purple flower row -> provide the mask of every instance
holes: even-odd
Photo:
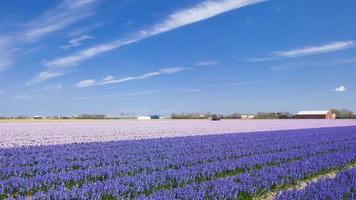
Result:
[[[192,184],[178,189],[157,192],[148,197],[142,196],[141,199],[204,199],[212,197],[215,199],[236,199],[240,196],[247,196],[251,197],[257,193],[261,193],[269,191],[277,186],[293,184],[296,181],[320,171],[344,165],[356,159],[355,153],[351,152],[338,152],[314,157],[280,165],[276,167],[266,167],[259,170],[255,170],[222,179],[218,179],[196,184]]]
[[[335,178],[325,178],[318,181],[310,184],[306,186],[302,191],[297,189],[284,191],[278,194],[275,199],[278,200],[292,200],[315,199],[320,199],[341,200],[339,199],[349,200],[356,199],[356,168],[351,168],[353,169],[346,170],[338,173]]]
[[[293,138],[285,137],[286,138],[278,137],[279,141],[273,145],[270,145],[271,139],[276,139],[268,134],[244,138],[241,144],[241,138],[236,138],[237,135],[231,135],[231,142],[224,137],[216,137],[221,141],[216,141],[216,145],[197,139],[190,141],[184,138],[180,141],[171,141],[173,143],[185,143],[186,146],[170,148],[164,144],[170,141],[160,140],[161,146],[150,141],[146,143],[140,142],[123,143],[91,144],[71,145],[67,146],[38,148],[34,147],[30,148],[0,151],[0,163],[2,179],[6,179],[11,175],[19,177],[28,175],[32,171],[42,175],[48,172],[59,172],[72,170],[73,166],[80,166],[80,168],[89,169],[107,167],[115,167],[119,166],[123,174],[128,173],[134,173],[129,169],[146,168],[152,169],[154,166],[158,169],[177,168],[188,165],[201,164],[235,158],[274,152],[305,148],[306,147],[352,139],[342,135],[338,137],[334,136],[309,140],[302,143],[298,140],[306,140],[302,137],[291,136]],[[305,137],[316,137],[311,135]],[[201,152],[196,150],[201,148]],[[146,148],[151,146],[152,149]],[[208,138],[211,140],[216,138]],[[295,134],[300,134],[296,131]],[[77,152],[74,155],[73,151]],[[30,157],[34,159],[27,159]]]

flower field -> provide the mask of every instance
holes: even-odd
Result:
[[[283,130],[347,126],[356,126],[356,120],[225,120],[217,122],[206,120],[154,120],[142,121],[134,120],[122,121],[98,120],[94,121],[78,120],[77,121],[63,122],[16,122],[0,123],[0,148],[5,147],[13,147],[39,145],[68,144],[71,143],[94,142],[100,142],[124,140],[177,137],[203,135],[249,132],[262,131]]]
[[[281,199],[324,199],[328,197],[332,199],[354,199],[356,190],[355,185],[356,147],[356,126],[341,126],[337,127],[279,130],[259,132],[201,135],[176,137],[166,137],[136,140],[79,143],[75,144],[30,145],[14,147],[8,146],[0,149],[0,199],[15,198],[22,199],[258,199],[271,192],[278,193],[272,198]],[[340,172],[335,178],[324,179],[311,183],[302,190],[288,190],[301,181],[311,179],[330,172]],[[54,134],[61,133],[59,128]]]
[[[277,200],[281,200],[304,199],[356,199],[356,168],[343,171],[337,174],[335,178],[331,178],[323,179],[315,183],[308,185],[303,191],[297,190],[285,191],[278,195]]]

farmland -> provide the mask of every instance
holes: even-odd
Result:
[[[356,135],[356,122],[351,120],[260,120],[252,121],[232,120],[216,122],[206,121],[168,121],[145,121],[59,122],[4,123],[0,124],[1,147],[0,152],[0,199],[12,198],[51,199],[223,199],[324,199],[355,199]],[[304,181],[309,183],[301,189],[297,186]],[[336,176],[317,178],[332,173]],[[320,188],[329,188],[327,191]]]
[[[7,120],[0,124],[0,147],[11,147],[35,145],[46,145],[91,142],[101,142],[123,140],[130,140],[156,138],[160,138],[219,134],[264,131],[314,128],[348,126],[356,126],[356,120],[225,120],[217,122],[206,120],[151,120],[147,121],[129,120],[56,120],[49,121],[45,120],[25,121]]]

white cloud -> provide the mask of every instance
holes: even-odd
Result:
[[[92,30],[100,27],[108,23],[99,22],[101,23],[97,23],[91,24],[87,26],[82,26],[72,31],[68,34],[71,37],[75,37],[83,34]]]
[[[317,54],[321,54],[338,51],[356,47],[356,42],[354,41],[341,41],[337,42],[333,42],[319,46],[313,46],[305,47],[298,49],[291,50],[285,51],[279,51],[274,53],[274,55],[281,57],[291,57],[289,58],[297,57],[313,55]]]
[[[147,91],[130,92],[122,93],[108,94],[96,96],[80,97],[79,97],[76,99],[83,100],[89,100],[93,99],[108,98],[116,97],[133,96],[138,96],[143,95],[156,94],[160,92],[157,90],[149,90]]]
[[[171,74],[180,72],[186,70],[188,70],[188,68],[178,67],[171,67],[169,68],[164,68],[159,70],[159,72],[166,74]]]
[[[329,66],[333,66],[346,65],[356,63],[356,58],[351,57],[349,58],[342,58],[327,60],[315,62],[290,62],[277,65],[269,67],[270,70],[277,71],[289,70],[290,69],[300,67],[314,67]]]
[[[18,53],[22,53],[27,51],[26,49],[18,47],[40,39],[45,36],[56,31],[58,31],[78,21],[86,18],[95,13],[91,11],[96,0],[80,0],[74,1],[68,0],[64,0],[54,8],[46,12],[41,16],[18,27],[18,31],[6,33],[3,33],[0,37],[0,71],[3,71],[10,68],[10,67],[19,57]],[[12,50],[16,49],[16,51]]]
[[[50,79],[62,76],[63,74],[64,76],[64,72],[60,71],[43,71],[36,75],[33,79],[28,82],[28,86],[29,85],[40,82]]]
[[[21,100],[39,100],[48,98],[48,96],[44,96],[38,95],[35,96],[26,94],[20,94],[22,95],[17,95],[13,97],[14,99]]]
[[[282,64],[269,67],[270,70],[276,71],[280,71],[290,69],[296,67],[298,67],[303,66],[308,64],[306,63],[286,63]]]
[[[7,55],[1,55],[1,51],[0,53],[0,61],[1,59],[0,66],[0,72],[3,71],[7,70],[11,65],[12,63],[12,57],[11,57]]]
[[[64,87],[62,83],[58,83],[60,84],[55,84],[46,86],[44,89],[44,90],[48,92],[55,91],[60,91],[64,89]]]
[[[104,78],[99,82],[97,83],[95,80],[91,79],[82,81],[76,84],[75,87],[78,88],[88,87],[96,85],[105,85],[116,84],[131,81],[138,80],[142,80],[157,76],[163,75],[166,74],[173,74],[178,73],[185,70],[188,70],[188,68],[178,67],[171,67],[169,68],[163,68],[156,71],[151,72],[136,76],[130,76],[118,79],[115,79],[115,77],[111,75]]]
[[[173,67],[169,68],[164,68],[157,71],[146,73],[142,75],[136,76],[131,76],[119,79],[112,79],[96,84],[99,85],[106,85],[110,84],[121,83],[129,81],[137,80],[141,80],[149,78],[156,76],[159,76],[165,74],[172,74],[180,72],[188,69],[189,68],[177,67]]]
[[[91,39],[94,37],[87,35],[82,35],[84,36],[77,37],[70,40],[67,45],[62,46],[61,48],[63,49],[67,49],[75,47],[80,46],[82,45],[82,41]]]
[[[17,99],[26,100],[32,99],[32,97],[28,95],[23,94],[21,95],[17,95],[13,98]]]
[[[245,61],[250,62],[260,62],[271,61],[278,60],[281,58],[273,57],[259,57],[261,58],[255,57],[257,58],[250,58],[244,59]]]
[[[84,80],[79,82],[74,86],[77,88],[82,88],[89,87],[95,85],[96,81],[92,79],[87,79],[89,80]]]
[[[224,0],[220,1],[205,1],[194,6],[189,8],[183,9],[173,13],[160,23],[157,24],[148,29],[140,31],[136,36],[126,39],[122,40],[118,40],[108,43],[95,46],[81,51],[73,55],[68,56],[55,59],[44,63],[48,67],[69,67],[77,65],[81,61],[92,57],[97,55],[120,47],[126,45],[139,41],[143,39],[169,31],[194,23],[211,18],[226,12],[246,6],[266,1],[267,0]]]
[[[115,77],[110,75],[102,79],[103,82],[110,81],[114,79]]]
[[[24,38],[30,41],[35,40],[48,34],[59,30],[78,21],[86,18],[94,14],[91,10],[92,6],[95,2],[95,0],[79,0],[75,1],[67,0],[63,0],[58,6],[53,9],[46,12],[39,18],[33,21],[27,25],[27,29],[21,34],[25,37]]]
[[[334,91],[339,92],[346,92],[347,90],[348,89],[344,86],[342,85],[334,89]]]
[[[156,94],[164,92],[174,92],[191,93],[200,92],[204,91],[201,89],[190,88],[186,89],[179,89],[161,90],[152,90],[133,92],[119,93],[109,94],[94,96],[79,97],[76,99],[83,100],[99,99],[104,98],[120,97],[129,96],[138,96],[145,95]]]
[[[270,81],[264,80],[262,81],[252,81],[238,82],[234,82],[222,84],[221,86],[229,87],[236,86],[245,86],[258,85],[263,84],[268,82]]]
[[[141,33],[144,35],[149,35],[149,36],[158,34],[172,30],[184,26],[204,20],[208,19],[226,12],[246,6],[253,4],[260,3],[266,0],[223,0],[221,1],[206,1],[196,5],[190,8],[180,10],[171,14],[162,22],[154,26],[150,29]]]
[[[100,45],[80,51],[80,52],[71,56],[64,57],[53,60],[48,62],[44,62],[45,66],[50,67],[58,67],[62,68],[75,66],[79,64],[77,63],[82,60],[90,58],[98,54],[110,51],[124,45],[133,43],[137,41],[139,39],[132,39],[130,40],[120,41],[120,40],[105,44]]]
[[[200,92],[204,91],[202,89],[194,88],[185,88],[181,89],[172,89],[167,91],[170,92],[175,92],[190,93]]]
[[[215,65],[219,63],[219,61],[211,60],[207,61],[202,61],[194,64],[197,66],[208,66]]]
[[[13,62],[13,55],[14,51],[13,51],[12,47],[8,46],[11,44],[9,44],[10,40],[9,37],[3,36],[0,35],[0,68],[0,72],[3,71],[7,70],[12,64]]]

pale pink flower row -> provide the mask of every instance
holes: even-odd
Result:
[[[197,120],[165,120],[133,121],[93,121],[71,122],[32,122],[10,123],[0,123],[0,148],[35,145],[47,145],[92,142],[96,142],[124,140],[174,137],[200,135],[205,135],[231,133],[252,132],[259,131],[282,130],[310,128],[346,126],[356,126],[356,120],[225,120],[219,121]]]

